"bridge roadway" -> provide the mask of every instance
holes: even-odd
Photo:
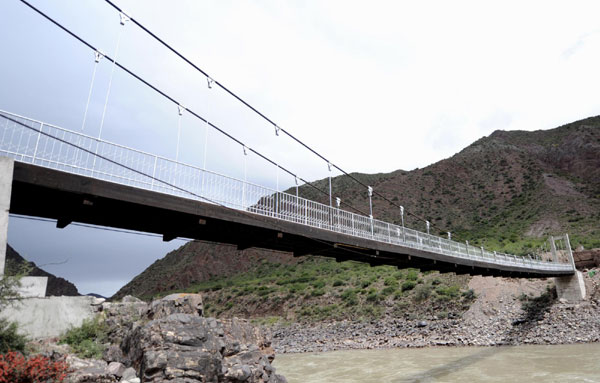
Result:
[[[146,190],[21,162],[15,161],[10,206],[10,213],[23,215],[56,219],[58,228],[63,228],[72,222],[76,222],[160,234],[166,241],[180,237],[237,245],[240,250],[252,247],[291,252],[296,256],[312,254],[334,258],[338,261],[354,260],[376,265],[391,265],[400,268],[414,268],[462,274],[527,278],[558,277],[573,274],[573,270],[545,270],[533,268],[525,264],[499,264],[487,259],[468,259],[455,257],[435,252],[362,238],[221,206],[153,191]]]

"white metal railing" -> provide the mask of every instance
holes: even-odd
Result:
[[[572,264],[549,262],[501,253],[491,252],[480,248],[356,214],[310,200],[247,182],[110,142],[0,110],[0,155],[11,157],[18,161],[152,191],[220,205],[257,214],[362,238],[446,255],[462,259],[482,261],[498,265],[518,266],[526,269],[556,271],[573,271]]]

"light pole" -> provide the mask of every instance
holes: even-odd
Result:
[[[370,218],[373,219],[372,199],[373,192],[373,188],[370,186],[368,186],[369,205],[370,207]]]
[[[329,177],[329,199],[330,207],[332,207],[332,185],[331,168],[331,163],[329,162],[326,164],[328,165]]]
[[[374,234],[374,230],[373,215],[372,202],[373,188],[370,186],[368,186],[369,205],[370,207],[370,222],[372,237]]]
[[[400,206],[401,221],[402,229],[403,239],[404,243],[406,241],[405,234],[404,216],[404,207],[402,206]]]

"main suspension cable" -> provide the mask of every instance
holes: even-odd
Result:
[[[247,146],[238,139],[190,109],[186,109],[187,112],[204,122],[211,127],[238,144],[245,147],[250,151],[269,163],[280,168],[291,176],[296,177],[309,186],[325,195],[329,195],[327,192],[317,187],[312,183],[308,181],[275,162],[253,148]],[[146,80],[141,77],[108,55],[104,55],[105,58],[121,69],[156,92],[176,105],[182,105],[178,101]],[[97,49],[91,44],[58,22],[46,14],[29,3],[25,0],[20,1],[64,31],[92,50],[97,52]],[[364,212],[348,203],[343,204],[361,214],[366,215]]]
[[[352,175],[330,161],[323,155],[298,138],[290,132],[281,127],[268,117],[221,83],[212,77],[205,71],[195,64],[190,60],[134,18],[128,15],[130,21],[152,37],[162,45],[206,77],[209,83],[213,83],[247,107],[269,123],[274,126],[277,135],[282,132],[321,159],[327,163],[330,167],[334,167],[342,173],[366,189],[370,187]],[[392,200],[375,190],[371,190],[373,194],[381,198],[396,208],[401,208],[401,205],[397,204]],[[412,212],[407,210],[406,213],[424,222],[429,222],[428,220]],[[125,13],[122,9],[110,0],[104,1],[120,12]],[[441,231],[443,230],[430,223],[431,226]],[[329,194],[330,201],[331,206],[331,194]]]

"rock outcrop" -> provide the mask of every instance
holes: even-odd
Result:
[[[70,376],[71,382],[78,383],[95,381],[104,382],[152,382],[156,383],[179,382],[183,383],[212,382],[282,383],[287,381],[276,373],[271,363],[275,357],[270,340],[263,331],[240,319],[219,320],[202,316],[203,308],[201,296],[196,294],[174,294],[148,304],[133,297],[126,297],[119,303],[104,303],[103,308],[111,344],[104,353],[104,361],[86,361],[71,357],[69,361],[77,370]]]

